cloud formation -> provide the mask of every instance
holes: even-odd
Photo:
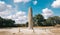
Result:
[[[9,15],[12,11],[13,13],[13,9],[11,5],[8,5],[4,3],[6,2],[0,1],[0,16],[4,17],[5,16]]]
[[[6,10],[7,7],[5,3],[6,2],[0,1],[0,12],[1,12],[5,10]]]
[[[54,8],[60,8],[60,0],[55,0],[52,4],[51,6]]]
[[[32,4],[36,5],[37,3],[37,1],[36,0],[32,2],[34,3]]]
[[[12,7],[11,5],[8,5],[4,2],[0,1],[0,16],[3,18],[15,20],[16,23],[26,23],[27,21],[27,19],[26,12],[22,11],[19,11],[19,12],[13,8]]]
[[[21,12],[17,12],[13,15],[8,16],[7,18],[12,19],[16,21],[16,23],[26,23],[27,21],[27,19],[26,12],[20,11]]]
[[[30,0],[14,0],[14,3],[18,3],[21,2],[26,3],[32,1]]]
[[[48,17],[52,17],[53,15],[53,11],[47,8],[46,8],[42,10],[42,14],[46,20]]]

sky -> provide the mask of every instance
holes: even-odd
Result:
[[[0,0],[0,15],[1,17],[15,20],[16,23],[25,23],[29,20],[27,19],[28,17],[28,11],[29,7],[32,7],[33,15],[34,16],[38,14],[42,14],[46,20],[48,17],[55,16],[60,16],[60,0]]]

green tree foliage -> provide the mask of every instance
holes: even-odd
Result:
[[[38,26],[44,25],[43,24],[44,20],[45,21],[44,17],[40,14],[35,15],[33,18],[35,24],[36,22]]]
[[[48,24],[49,22],[51,25],[60,24],[60,17],[56,16],[52,16],[54,17],[50,17],[46,20]]]
[[[4,19],[0,17],[0,27],[4,27],[13,26],[15,22],[16,21],[14,21],[10,19]]]
[[[56,16],[50,17],[48,19],[44,19],[44,17],[40,14],[38,14],[33,17],[34,23],[37,23],[33,25],[44,26],[55,26],[56,24],[60,24],[60,17]]]
[[[26,22],[26,27],[28,27],[28,22]]]
[[[60,17],[56,16],[52,16],[54,17],[50,17],[47,19],[46,20],[44,23],[45,26],[55,26],[56,24],[60,24]]]

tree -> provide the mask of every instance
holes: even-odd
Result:
[[[4,27],[13,26],[15,22],[14,20],[10,19],[5,19],[1,17],[0,18],[0,27]]]
[[[38,24],[36,25],[40,25],[38,26],[43,25],[42,22],[44,22],[44,17],[40,14],[36,15],[33,17],[34,22]]]
[[[48,17],[50,18],[46,19],[46,25],[49,25],[47,26],[52,25],[53,26],[57,24],[60,24],[60,17],[56,16],[52,16],[54,17]]]
[[[0,17],[0,26],[4,25],[2,24],[3,22],[2,23],[3,19],[3,18]]]
[[[28,22],[26,22],[26,27],[28,27]]]
[[[51,17],[54,19],[55,23],[60,24],[60,17],[58,16],[53,16],[55,17]]]
[[[16,21],[14,21],[10,19],[4,19],[3,23],[5,23],[5,26],[13,26],[15,22]]]

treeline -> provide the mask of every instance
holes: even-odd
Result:
[[[11,19],[5,19],[1,17],[0,18],[0,27],[10,27],[14,25],[15,21]]]
[[[60,17],[58,16],[48,17],[50,18],[44,19],[44,18],[41,14],[37,14],[39,15],[35,15],[33,18],[34,24],[34,26],[54,26],[58,24],[60,25]]]
[[[60,25],[60,17],[58,16],[48,17],[50,18],[44,19],[44,17],[40,14],[38,14],[34,16],[33,19],[33,26],[53,26]],[[28,27],[28,22],[26,22],[26,24],[24,26]],[[22,26],[23,26],[23,25],[22,24]]]
[[[34,16],[33,19],[33,26],[54,26],[58,24],[60,25],[60,17],[58,16],[49,17],[48,19],[44,19],[44,17],[40,14],[38,14]],[[0,18],[0,27],[28,27],[28,22],[25,23],[27,24],[15,24],[15,20],[9,19],[5,19],[1,17]]]
[[[0,28],[12,27],[25,27],[26,26],[27,28],[26,24],[17,24],[19,23],[15,24],[15,20],[9,19],[5,19],[1,17],[0,18]]]

